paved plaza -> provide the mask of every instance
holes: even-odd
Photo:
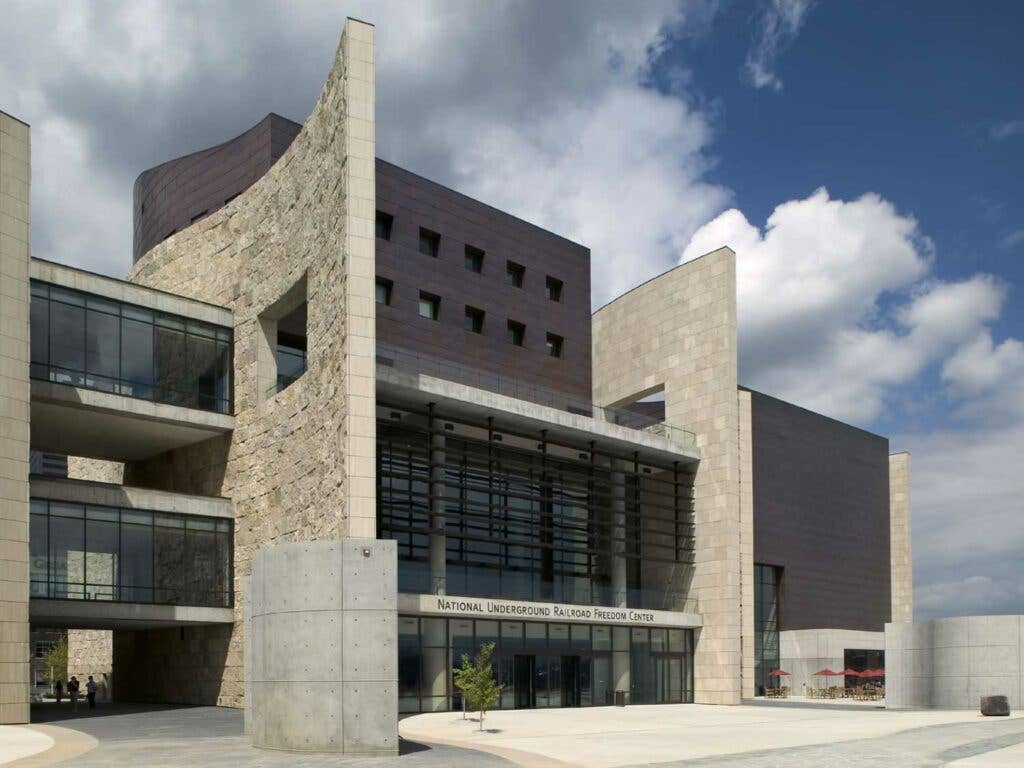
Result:
[[[464,721],[458,712],[408,717],[401,722],[402,754],[397,758],[362,759],[306,755],[253,749],[242,732],[242,713],[238,710],[209,707],[152,707],[112,705],[74,715],[51,705],[35,708],[32,727],[0,726],[0,764],[6,768],[38,768],[62,764],[79,768],[117,768],[203,766],[270,768],[315,768],[337,766],[396,768],[495,768],[519,765],[531,768],[634,768],[657,765],[663,768],[821,768],[922,768],[941,765],[956,768],[1009,768],[1024,765],[1024,717],[989,719],[967,711],[890,712],[874,709],[768,704],[721,707],[695,705],[495,712],[487,716],[483,735],[472,719]],[[31,749],[44,750],[25,758]]]

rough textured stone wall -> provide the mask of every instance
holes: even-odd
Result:
[[[68,478],[116,484],[122,484],[124,480],[124,463],[78,457],[68,456]]]
[[[906,622],[913,621],[913,588],[910,499],[910,454],[905,452],[889,455],[889,471],[891,584],[892,622]]]
[[[374,186],[373,27],[350,19],[318,104],[289,149],[265,176],[223,208],[150,250],[131,270],[129,280],[233,309],[234,313],[236,429],[232,434],[125,467],[124,483],[233,499],[235,511],[235,601],[237,621],[233,628],[187,628],[188,646],[175,640],[179,631],[118,633],[114,652],[120,694],[135,697],[126,677],[145,682],[154,699],[241,706],[243,699],[240,582],[249,572],[252,552],[276,542],[375,536]],[[304,282],[307,304],[308,371],[281,393],[274,394],[273,339],[267,337],[266,313]]]
[[[737,364],[735,254],[726,247],[680,266],[638,287],[594,313],[593,319],[594,403],[609,406],[665,386],[666,423],[693,431],[702,455],[694,482],[696,555],[690,594],[697,598],[704,625],[698,635],[695,653],[695,701],[699,703],[739,704],[741,695],[741,556],[739,425],[737,389]]]
[[[30,169],[29,126],[0,112],[0,723],[28,722],[29,713],[29,613],[28,609],[29,429],[29,187]]]
[[[99,687],[97,701],[111,701],[112,694],[113,632],[109,630],[72,630],[67,632],[68,652],[68,678],[76,675],[82,685],[82,691],[90,674]]]

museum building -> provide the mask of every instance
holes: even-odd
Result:
[[[397,751],[397,714],[462,708],[451,672],[463,656],[493,642],[503,708],[598,706],[616,703],[737,703],[771,684],[770,669],[877,660],[885,622],[910,619],[909,470],[906,454],[889,455],[888,440],[738,385],[735,255],[727,246],[675,267],[591,312],[590,249],[375,157],[373,26],[349,19],[320,100],[303,126],[273,114],[234,139],[143,171],[135,185],[133,263],[122,281],[31,257],[29,246],[29,126],[0,113],[2,256],[0,602],[0,723],[29,720],[29,632],[68,631],[70,664],[102,677],[114,699],[245,707],[249,732],[257,745],[378,755]]]

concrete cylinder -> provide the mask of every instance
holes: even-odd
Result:
[[[285,543],[257,551],[253,556],[247,632],[251,631],[251,701],[247,701],[252,742],[256,747],[367,756],[397,755],[397,551],[395,542],[369,538]]]

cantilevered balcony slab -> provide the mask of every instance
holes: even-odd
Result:
[[[233,504],[228,498],[191,495],[131,486],[33,474],[30,478],[30,496],[36,498],[102,506],[199,516],[210,518],[234,519]]]
[[[166,451],[205,441],[226,434],[234,429],[234,416],[208,411],[165,404],[57,383],[33,380],[31,384],[31,449],[84,457],[120,461],[135,461],[147,459]]]
[[[581,415],[432,376],[400,370],[377,363],[377,399],[398,406],[405,405],[422,407],[432,402],[443,412],[453,417],[461,415],[482,421],[492,416],[507,428],[520,430],[525,433],[545,430],[551,438],[586,443],[593,442],[604,449],[622,453],[635,453],[643,460],[691,463],[700,460],[700,450],[687,433],[685,441],[676,441],[651,432],[628,428],[599,419]]]
[[[98,601],[41,599],[31,598],[30,603],[30,620],[33,626],[55,628],[96,629],[144,629],[232,623],[235,619],[233,608],[223,608]]]

